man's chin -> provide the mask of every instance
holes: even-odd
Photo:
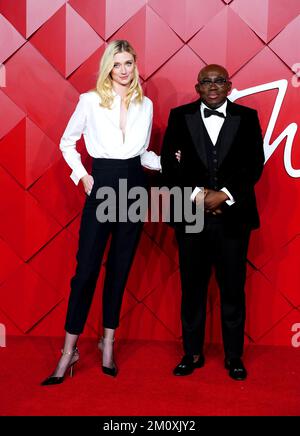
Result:
[[[205,103],[209,108],[216,109],[221,106],[223,105],[221,104],[223,104],[225,100],[223,101],[207,100],[207,102]]]

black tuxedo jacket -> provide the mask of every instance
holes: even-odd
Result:
[[[218,177],[220,189],[226,187],[235,200],[235,204],[231,206],[224,204],[222,217],[224,228],[234,232],[244,229],[250,230],[259,227],[259,217],[256,204],[254,186],[261,176],[264,163],[263,140],[257,112],[250,108],[232,103],[228,99],[227,114],[219,135]],[[171,110],[163,142],[161,157],[162,171],[164,182],[169,188],[174,186],[187,187],[209,187],[209,174],[204,135],[205,126],[201,119],[200,106],[201,100],[194,102]],[[176,150],[181,150],[181,160],[179,164],[175,157]]]

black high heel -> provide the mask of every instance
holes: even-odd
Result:
[[[74,371],[74,365],[78,362],[79,358],[79,351],[77,347],[72,351],[68,352],[66,352],[63,350],[61,350],[62,355],[70,355],[72,356],[70,362],[65,371],[66,374],[67,370],[69,370],[70,377],[73,377]],[[50,376],[45,379],[41,384],[43,386],[60,384],[64,381],[65,377],[65,373],[64,375],[59,377],[55,376]],[[73,363],[72,361],[75,356],[77,357],[78,355],[77,361],[76,359]]]
[[[118,371],[118,370],[113,360],[113,366],[111,367],[107,367],[103,365],[102,366],[102,370],[104,374],[115,377],[117,375]],[[99,350],[103,353],[103,342],[106,341],[113,343],[115,339],[110,340],[110,339],[102,337],[99,342],[98,345]]]

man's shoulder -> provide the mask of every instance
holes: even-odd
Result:
[[[256,110],[253,108],[228,101],[228,110],[232,113],[238,113],[242,115],[253,115],[257,114],[257,110]]]
[[[171,109],[171,113],[176,114],[184,114],[195,111],[195,110],[198,106],[200,109],[200,101],[198,98],[198,100],[182,105],[175,107]]]

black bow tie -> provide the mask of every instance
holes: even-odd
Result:
[[[208,109],[209,108],[204,108],[204,117],[206,118],[212,116],[210,115],[215,115],[221,117],[221,118],[225,118],[225,115],[222,113],[216,110]]]

